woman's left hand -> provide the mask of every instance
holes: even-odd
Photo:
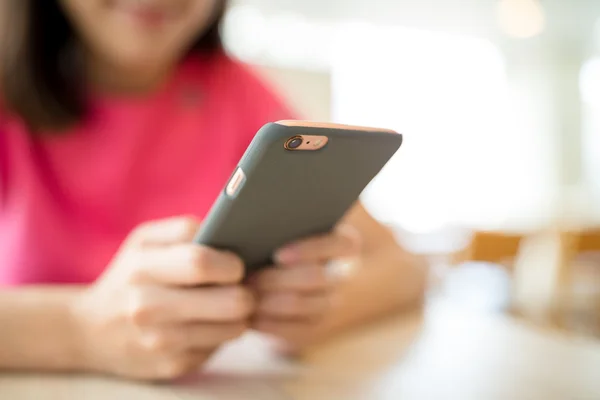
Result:
[[[331,261],[359,258],[361,250],[361,241],[358,231],[349,226],[342,226],[330,234],[306,239],[292,244],[283,248],[275,254],[276,265],[263,270],[251,279],[251,286],[255,289],[258,301],[253,324],[254,329],[277,337],[293,348],[300,348],[313,342],[319,334],[319,328],[335,300],[335,291],[331,276],[327,270],[327,264]]]

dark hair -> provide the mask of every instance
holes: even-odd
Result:
[[[2,21],[0,25],[0,84],[2,101],[7,109],[18,116],[33,130],[47,129],[51,130],[64,128],[80,120],[85,114],[87,108],[82,90],[85,77],[81,59],[75,46],[75,30],[59,5],[57,0],[1,0],[3,4],[0,10]],[[220,0],[210,24],[193,46],[192,51],[210,52],[220,50],[222,46],[219,30],[226,8],[226,0]]]

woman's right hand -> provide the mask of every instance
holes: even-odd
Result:
[[[214,350],[222,344],[239,336],[246,330],[248,319],[253,310],[253,301],[250,293],[240,285],[245,267],[239,258],[232,254],[193,244],[192,239],[199,225],[193,219],[175,218],[141,225],[129,236],[104,274],[78,298],[74,306],[77,324],[81,334],[83,368],[93,371],[117,375],[129,378],[155,380],[173,379],[196,369],[206,361]]]

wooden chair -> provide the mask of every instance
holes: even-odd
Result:
[[[600,228],[560,232],[560,259],[556,291],[557,299],[556,309],[558,314],[558,322],[561,327],[570,329],[572,325],[581,323],[573,322],[578,316],[580,320],[586,319],[591,328],[586,328],[594,331],[598,335],[600,328]],[[588,287],[581,294],[580,289],[582,284]]]
[[[577,231],[566,231],[560,233],[561,256],[558,282],[559,290],[571,284],[573,263],[577,257],[585,253],[600,252],[600,228]]]
[[[576,236],[573,244],[575,245],[575,250],[579,253],[594,251],[600,251],[600,228],[596,229],[579,232]]]
[[[488,262],[495,263],[510,267],[513,261],[517,256],[522,243],[526,236],[523,234],[512,234],[500,232],[484,231],[479,231],[474,233],[470,245],[465,249],[453,256],[452,264],[456,265],[463,262],[472,261]]]

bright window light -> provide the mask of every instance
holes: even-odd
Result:
[[[231,7],[226,16],[223,31],[226,48],[239,59],[256,64],[263,64],[275,66],[311,70],[319,70],[328,69],[330,65],[331,43],[334,29],[332,24],[310,20],[298,13],[280,13],[266,14],[258,8],[250,5],[239,5]]]
[[[237,6],[231,8],[226,15],[223,26],[223,34],[226,47],[239,58],[246,61],[250,61],[261,57],[267,49],[268,32],[267,19],[258,8],[251,6]]]
[[[552,214],[556,192],[553,159],[554,146],[538,117],[545,113],[527,90],[511,85],[506,74],[503,55],[491,42],[471,37],[395,27],[376,26],[360,21],[341,23],[314,20],[292,13],[267,14],[249,5],[234,6],[229,12],[224,30],[226,46],[233,54],[248,62],[297,69],[316,69],[330,71],[332,76],[333,119],[343,123],[388,127],[405,133],[405,146],[363,194],[363,200],[372,213],[381,220],[418,232],[426,233],[450,225],[463,224],[489,228],[534,227],[547,223]],[[592,71],[598,68],[591,64],[582,75],[582,90],[592,103],[598,103],[598,80]]]
[[[583,66],[580,77],[580,90],[582,95],[583,101],[596,110],[600,110],[600,57],[589,61]]]
[[[290,14],[282,14],[273,16],[269,21],[269,32],[268,55],[270,59],[278,59],[283,65],[295,65],[304,58],[306,58],[310,50],[310,38],[304,36],[311,32],[309,23],[302,15],[289,13]]]
[[[501,28],[507,35],[517,38],[524,39],[534,37],[542,33],[545,27],[545,14],[541,3],[537,0],[500,0],[498,4],[498,21]]]
[[[392,128],[405,134],[405,144],[398,154],[363,194],[364,203],[378,219],[417,232],[434,231],[445,226],[459,224],[488,227],[504,227],[511,223],[525,225],[534,224],[545,218],[543,205],[549,189],[543,176],[548,169],[543,155],[549,144],[533,131],[517,127],[511,107],[511,95],[502,55],[494,45],[485,40],[402,28],[386,28],[357,23],[345,25],[338,33],[335,45],[333,71],[333,109],[335,119],[341,122]]]
[[[584,140],[584,170],[586,181],[591,187],[596,199],[600,200],[600,167],[600,57],[590,60],[583,66],[580,77],[580,90],[585,106],[586,115],[584,125],[585,125]]]
[[[594,38],[595,44],[597,49],[600,49],[600,17],[596,22],[594,32]]]

